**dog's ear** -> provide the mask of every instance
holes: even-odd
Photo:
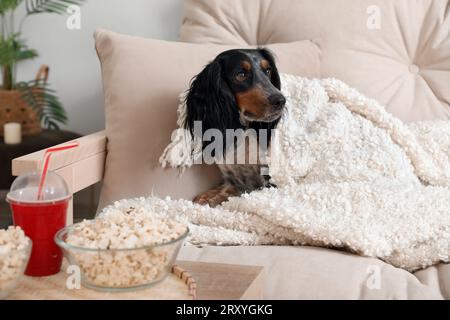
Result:
[[[233,128],[234,123],[239,120],[239,115],[236,109],[236,103],[235,98],[229,86],[224,78],[222,70],[221,61],[217,58],[205,67],[202,72],[195,77],[192,81],[186,99],[186,106],[187,110],[186,115],[185,128],[189,130],[192,136],[194,135],[194,121],[202,121],[202,126],[203,132],[212,128],[218,129],[224,134],[226,128]]]
[[[260,48],[258,49],[260,53],[265,59],[269,61],[270,64],[272,69],[271,78],[271,82],[276,88],[280,90],[281,88],[281,82],[279,73],[275,62],[275,58],[272,52],[265,48]]]

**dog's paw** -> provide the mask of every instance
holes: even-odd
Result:
[[[209,204],[208,199],[205,197],[201,195],[198,196],[193,199],[193,202],[201,205],[205,205]]]
[[[194,198],[193,202],[202,205],[208,205],[211,207],[215,207],[219,205],[226,200],[221,197],[216,197],[218,196],[212,197],[208,194],[203,194]]]

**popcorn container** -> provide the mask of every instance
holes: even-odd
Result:
[[[32,244],[31,240],[27,237],[19,227],[14,227],[10,226],[7,230],[0,229],[0,300],[4,299],[11,293],[12,293],[19,283],[29,260]]]
[[[44,180],[41,180],[41,175],[36,173],[23,175],[17,178],[13,183],[7,196],[7,200],[10,204],[13,216],[14,225],[19,226],[23,229],[26,235],[32,240],[33,245],[30,259],[24,274],[31,276],[46,276],[55,274],[60,271],[62,260],[62,253],[60,249],[54,241],[54,236],[59,230],[65,227],[68,204],[71,197],[64,179],[55,173],[51,172],[47,172]]]
[[[55,236],[56,243],[62,248],[67,259],[70,265],[75,265],[79,267],[81,272],[81,282],[83,286],[94,290],[110,292],[130,291],[147,288],[165,279],[169,274],[172,266],[185,238],[187,237],[189,230],[186,228],[184,233],[172,240],[156,244],[133,248],[111,249],[102,249],[78,246],[73,245],[66,242],[69,235],[74,232],[77,224],[63,228]]]

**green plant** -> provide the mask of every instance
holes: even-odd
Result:
[[[85,0],[0,0],[0,65],[2,76],[2,82],[1,89],[6,90],[20,90],[22,93],[22,98],[33,108],[37,111],[42,123],[45,127],[55,129],[59,128],[58,124],[65,124],[67,121],[66,113],[55,93],[47,84],[42,81],[38,80],[17,83],[15,76],[17,63],[27,59],[32,59],[38,56],[37,51],[28,47],[25,42],[21,37],[21,29],[24,22],[27,18],[33,15],[43,13],[65,14],[69,5],[81,5]],[[16,22],[16,9],[24,4],[26,12],[17,26]]]

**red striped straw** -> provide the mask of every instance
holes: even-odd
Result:
[[[74,148],[79,146],[79,142],[75,141],[74,142],[57,147],[53,147],[46,150],[44,156],[44,164],[42,169],[41,178],[39,182],[38,192],[37,196],[37,200],[43,200],[42,197],[42,192],[45,181],[47,175],[50,159],[52,154],[56,152],[62,151]]]

